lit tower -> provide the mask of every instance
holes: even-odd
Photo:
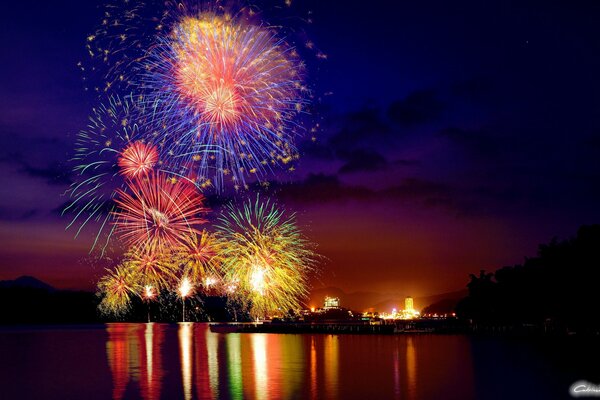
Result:
[[[407,311],[412,312],[414,309],[413,298],[409,296],[405,298],[405,311]]]

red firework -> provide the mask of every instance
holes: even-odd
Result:
[[[116,202],[119,208],[112,214],[115,218],[115,231],[128,246],[150,246],[158,249],[184,244],[189,236],[200,233],[196,227],[207,221],[202,217],[208,210],[204,205],[204,196],[196,190],[193,184],[168,177],[163,174],[158,173],[149,175],[143,179],[127,181],[128,191],[118,190]]]
[[[121,174],[130,179],[136,178],[148,174],[156,164],[158,161],[158,152],[155,146],[146,144],[140,141],[136,141],[127,146],[122,152],[117,163],[121,170]]]

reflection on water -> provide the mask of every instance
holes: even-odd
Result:
[[[339,358],[338,341],[338,335],[327,335],[325,339],[324,359],[325,375],[325,381],[326,393],[329,397],[336,398],[338,397],[338,372],[339,368],[338,363]]]
[[[108,338],[106,342],[106,349],[108,362],[113,378],[113,399],[122,399],[130,381],[139,385],[141,398],[151,400],[160,399],[160,382],[162,378],[161,347],[163,331],[152,323],[147,324],[107,324]]]
[[[469,362],[469,349],[464,336],[448,336],[440,343],[436,336],[405,336],[224,334],[211,333],[207,324],[187,323],[172,325],[151,323],[147,324],[107,324],[108,337],[106,347],[113,383],[113,399],[137,397],[152,399],[176,397],[188,400],[195,398],[267,399],[368,397],[376,393],[385,393],[386,397],[415,399],[423,395],[423,388],[419,388],[421,369],[426,371],[427,379],[437,378],[435,387],[456,388],[460,398],[471,397],[473,382],[471,369],[463,366]],[[455,354],[447,346],[459,347],[460,356],[453,359]],[[450,375],[447,371],[462,371]],[[174,384],[173,379],[178,379],[178,385]],[[443,371],[438,374],[431,371]]]
[[[310,345],[310,399],[317,399],[317,389],[318,385],[317,374],[317,356],[315,336],[311,336]]]
[[[408,399],[412,400],[417,398],[416,387],[417,389],[416,375],[417,377],[416,353],[416,349],[414,343],[414,339],[412,336],[408,336],[406,342],[406,368],[405,368],[407,380],[407,389]]]
[[[153,324],[112,324],[96,326],[58,326],[0,327],[0,399],[7,399],[144,399],[215,399],[219,398],[278,399],[346,399],[350,398],[443,399],[493,399],[568,398],[569,385],[582,378],[592,382],[599,376],[600,342],[595,338],[578,337],[517,339],[472,337],[460,335],[342,335],[212,334],[205,323]]]
[[[188,322],[184,322],[179,325],[179,339],[181,359],[180,358],[181,366],[181,371],[183,387],[183,391],[185,400],[191,400],[192,396],[192,365],[191,361],[192,357],[192,332],[193,324]]]
[[[242,399],[242,389],[243,385],[242,376],[241,353],[240,335],[236,334],[231,334],[226,336],[227,353],[228,355],[227,360],[227,364],[229,368],[229,393],[231,398],[236,399]]]
[[[256,334],[258,335],[252,335],[251,339],[251,343],[253,351],[254,371],[255,397],[259,400],[267,399],[268,378],[267,371],[268,367],[267,360],[267,348],[266,335]]]
[[[569,385],[582,378],[593,382],[599,374],[600,342],[595,338],[578,337],[517,339],[472,337],[459,335],[338,335],[212,334],[206,324],[156,324],[113,324],[94,326],[62,326],[0,327],[0,398],[5,399],[151,399],[208,399],[225,398],[272,399],[345,399],[349,398],[444,399],[493,399],[568,398]]]

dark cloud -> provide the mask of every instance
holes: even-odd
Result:
[[[444,109],[444,105],[437,97],[436,93],[432,90],[423,90],[414,92],[402,100],[399,100],[391,104],[388,110],[388,115],[391,120],[406,125],[411,125],[431,122],[439,118]]]
[[[21,211],[16,211],[13,207],[7,208],[9,207],[0,207],[0,221],[16,222],[17,221],[26,221],[34,218],[40,215],[40,211],[36,209],[29,209],[24,211],[20,210]]]
[[[341,154],[341,158],[346,162],[339,170],[340,173],[365,172],[372,172],[381,170],[386,168],[388,164],[386,159],[380,154],[372,150],[360,149]]]
[[[472,152],[479,155],[485,155],[490,156],[497,155],[503,151],[505,146],[502,140],[486,131],[482,130],[470,130],[457,127],[450,127],[442,130],[439,134],[441,136],[447,138],[452,142],[459,145]]]
[[[398,185],[396,185],[384,191],[386,195],[403,199],[422,199],[445,198],[451,197],[454,191],[452,187],[446,184],[417,178],[406,178]]]
[[[269,190],[275,191],[282,200],[297,203],[322,203],[335,201],[358,200],[365,200],[373,197],[373,191],[365,187],[359,186],[349,186],[342,183],[336,175],[316,174],[310,174],[305,180],[286,184],[275,182],[269,183]]]
[[[330,146],[326,146],[320,141],[306,140],[300,143],[299,148],[300,154],[303,156],[324,160],[328,160],[330,161],[335,159],[335,154]]]
[[[358,111],[347,114],[343,119],[341,129],[328,140],[328,144],[336,153],[342,151],[348,151],[365,144],[395,134],[389,125],[382,119],[380,109],[370,107]]]
[[[55,185],[70,185],[72,182],[70,178],[70,170],[66,169],[63,164],[55,163],[48,166],[39,168],[28,164],[22,161],[22,169],[19,170],[32,177],[44,179],[47,183]]]
[[[399,166],[405,167],[409,167],[416,166],[421,164],[421,162],[420,160],[410,159],[398,159],[394,161],[393,160],[393,164]]]
[[[531,205],[532,199],[526,195],[515,186],[496,187],[492,184],[479,185],[471,184],[460,186],[450,183],[416,177],[407,177],[385,188],[377,190],[361,185],[355,185],[344,183],[335,175],[319,174],[311,174],[304,180],[286,184],[279,182],[269,182],[266,190],[264,186],[255,185],[254,190],[265,192],[281,200],[286,204],[319,204],[336,202],[341,203],[351,201],[371,202],[378,201],[388,201],[425,208],[441,209],[457,217],[470,217],[493,214],[501,214],[507,212],[514,212],[523,206]]]

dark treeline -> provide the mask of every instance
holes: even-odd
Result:
[[[93,323],[101,321],[97,308],[99,302],[97,296],[90,292],[51,290],[43,288],[23,287],[0,287],[0,324],[27,324],[31,323],[48,324],[77,323]]]
[[[23,276],[13,281],[0,281],[0,324],[53,324],[98,323],[118,321],[144,322],[150,319],[155,322],[174,322],[182,320],[183,307],[182,300],[175,293],[165,292],[151,302],[144,302],[140,297],[133,297],[131,307],[121,316],[108,316],[100,314],[98,307],[101,299],[94,293],[83,291],[58,290],[32,277]],[[249,320],[248,313],[239,305],[222,296],[196,294],[185,299],[185,313],[187,321],[242,321]]]
[[[459,318],[469,320],[475,330],[526,329],[558,333],[576,332],[581,333],[600,333],[600,315],[597,308],[600,300],[600,225],[581,226],[575,238],[562,241],[554,240],[548,244],[540,245],[537,257],[527,258],[523,264],[501,268],[492,273],[480,271],[479,275],[471,275],[468,286],[469,295],[458,303],[456,311]]]
[[[240,304],[235,303],[223,296],[196,294],[185,299],[185,321],[206,322],[245,321],[249,321],[250,317]],[[134,297],[130,308],[127,312],[118,318],[112,317],[102,317],[111,321],[120,320],[131,322],[144,322],[149,319],[155,322],[175,322],[183,320],[183,314],[184,310],[181,298],[174,293],[170,292],[164,292],[156,299],[150,302],[147,302],[138,297]]]

